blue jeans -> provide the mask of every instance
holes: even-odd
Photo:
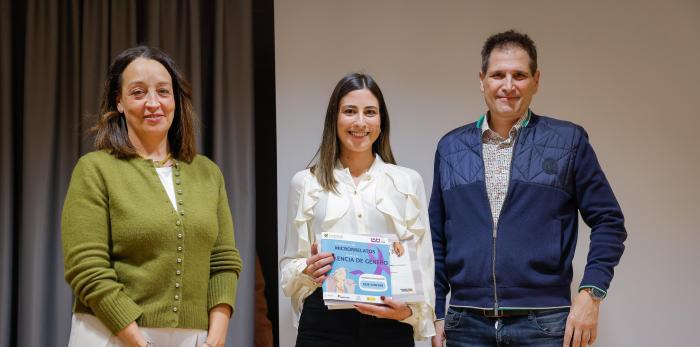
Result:
[[[445,319],[445,330],[447,341],[447,347],[474,347],[513,346],[562,347],[566,322],[569,312],[569,308],[541,310],[532,310],[527,314],[519,316],[495,318],[488,318],[462,308],[449,306]]]

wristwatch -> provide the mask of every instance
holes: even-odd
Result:
[[[605,292],[597,288],[593,287],[586,287],[581,289],[582,291],[586,291],[594,301],[599,302],[603,300],[605,298],[606,294]]]

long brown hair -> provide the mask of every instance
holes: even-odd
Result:
[[[100,150],[106,150],[118,158],[131,158],[139,156],[128,136],[128,131],[124,115],[118,112],[116,99],[120,95],[122,80],[122,73],[133,60],[140,57],[157,61],[163,65],[169,73],[172,80],[174,97],[176,105],[173,122],[167,134],[170,149],[174,158],[190,163],[197,154],[195,140],[197,125],[197,118],[191,101],[191,87],[171,57],[158,49],[142,45],[128,49],[117,55],[110,67],[104,85],[100,106],[100,115],[96,124],[89,130],[95,134],[95,147]]]
[[[334,177],[333,170],[340,155],[340,146],[337,134],[337,121],[339,112],[340,100],[351,91],[367,89],[376,97],[379,103],[380,125],[380,135],[372,145],[372,152],[379,155],[385,163],[396,164],[390,145],[389,137],[390,133],[390,124],[388,111],[381,90],[376,82],[368,74],[353,73],[343,77],[337,84],[330,98],[327,109],[321,143],[313,159],[314,163],[310,168],[321,186],[327,191],[338,193],[336,186],[337,182]]]

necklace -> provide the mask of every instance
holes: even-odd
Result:
[[[164,158],[158,161],[154,160],[151,161],[154,163],[155,168],[160,168],[164,166],[171,158],[171,154],[169,152]]]

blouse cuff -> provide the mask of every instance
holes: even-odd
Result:
[[[431,314],[432,310],[429,305],[421,304],[414,304],[407,304],[412,311],[412,315],[400,322],[402,322],[410,325],[413,327],[414,337],[415,340],[423,340],[435,335],[434,321],[434,316]]]
[[[291,263],[287,264],[282,271],[282,277],[281,286],[284,294],[292,298],[292,307],[296,313],[296,311],[300,310],[304,299],[319,287],[312,277],[302,272],[306,267],[306,258],[298,258],[291,260]]]
[[[282,273],[282,284],[283,290],[286,286],[291,288],[301,285],[305,284],[305,278],[313,282],[313,279],[308,275],[303,272],[306,267],[306,258],[297,258],[291,260],[281,269]],[[290,293],[287,295],[291,295],[291,291]]]
[[[300,275],[304,275],[303,271],[307,268],[306,259],[300,259],[300,261],[296,261],[295,264],[294,263],[296,269]]]
[[[416,326],[418,322],[419,318],[417,314],[418,310],[418,309],[417,305],[413,304],[407,304],[411,311],[411,315],[405,319],[400,321],[403,323],[410,324],[408,325]]]

